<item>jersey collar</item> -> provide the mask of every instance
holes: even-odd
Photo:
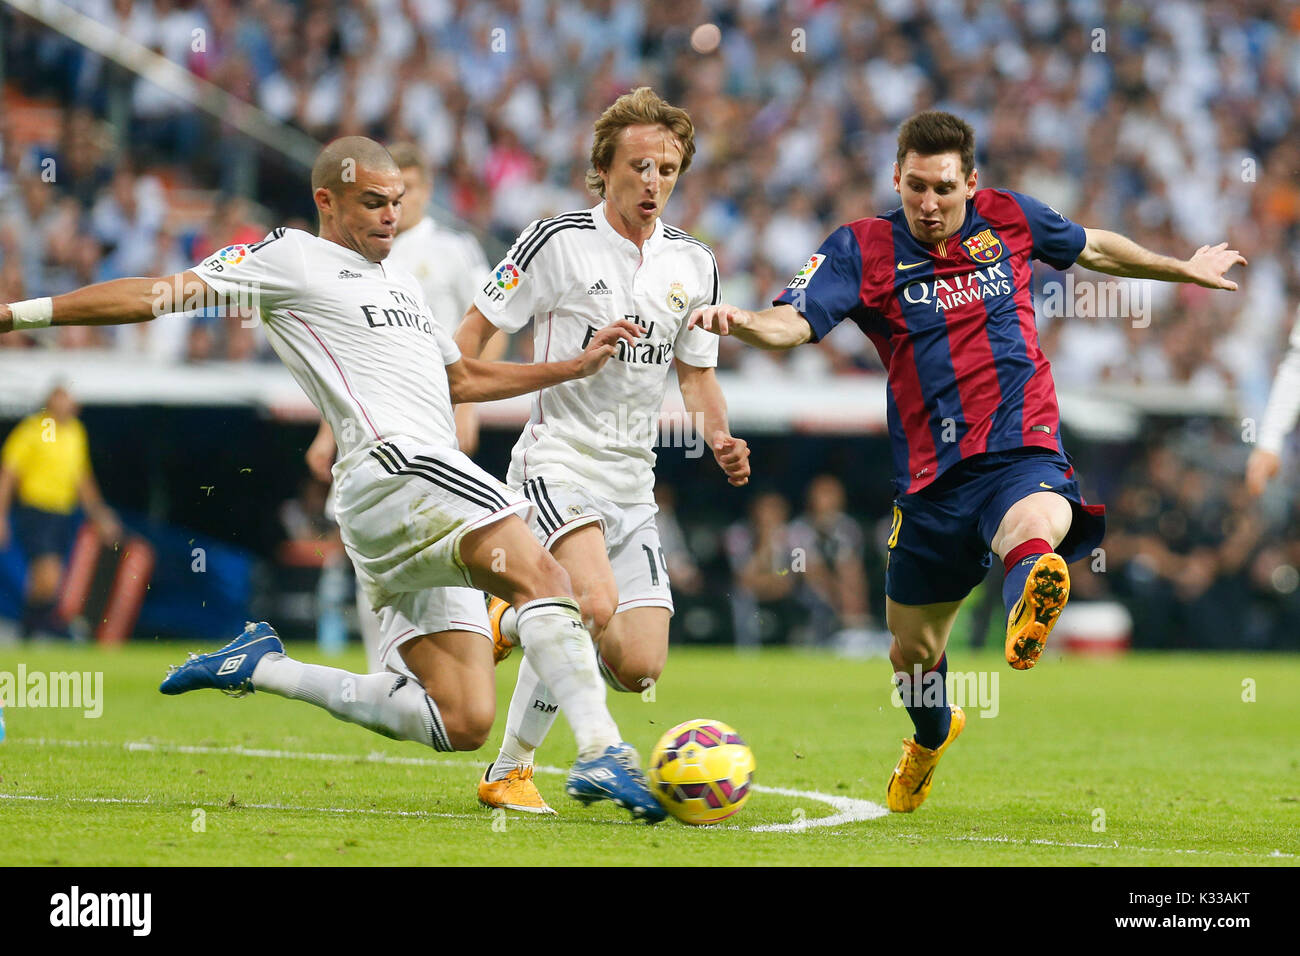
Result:
[[[603,201],[591,210],[597,231],[610,245],[621,251],[636,255],[641,258],[643,251],[648,251],[657,247],[663,239],[663,226],[662,217],[656,219],[652,233],[645,242],[642,250],[638,250],[635,244],[630,240],[618,233],[609,222],[606,216],[606,205]]]

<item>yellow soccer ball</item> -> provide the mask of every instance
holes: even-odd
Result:
[[[691,825],[715,824],[730,817],[743,808],[749,798],[756,765],[753,753],[732,727],[715,719],[695,719],[677,725],[663,735],[652,752],[648,774],[651,791],[668,812],[682,822]]]

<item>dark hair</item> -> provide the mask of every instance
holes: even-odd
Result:
[[[923,156],[954,152],[960,155],[963,174],[968,177],[974,168],[975,134],[970,124],[954,114],[940,111],[925,111],[909,117],[899,129],[897,161],[901,170],[906,155],[911,151]]]

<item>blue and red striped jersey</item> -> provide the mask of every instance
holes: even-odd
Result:
[[[888,375],[888,420],[898,493],[918,492],[955,464],[972,455],[1035,446],[1064,453],[1059,434],[1059,412],[1049,363],[1039,346],[1031,289],[1032,259],[1041,259],[1059,270],[1070,267],[1085,246],[1085,230],[1037,199],[1006,190],[980,189],[968,203],[961,231],[934,245],[923,244],[911,234],[901,207],[887,214],[848,223],[834,231],[774,302],[792,304],[809,322],[815,342],[847,318],[857,324],[875,345]]]

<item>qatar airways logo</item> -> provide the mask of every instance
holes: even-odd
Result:
[[[903,288],[903,297],[908,303],[916,305],[933,305],[936,311],[944,311],[994,296],[1012,294],[1012,282],[1005,268],[1006,262],[998,262],[970,273],[944,278],[911,282]]]

